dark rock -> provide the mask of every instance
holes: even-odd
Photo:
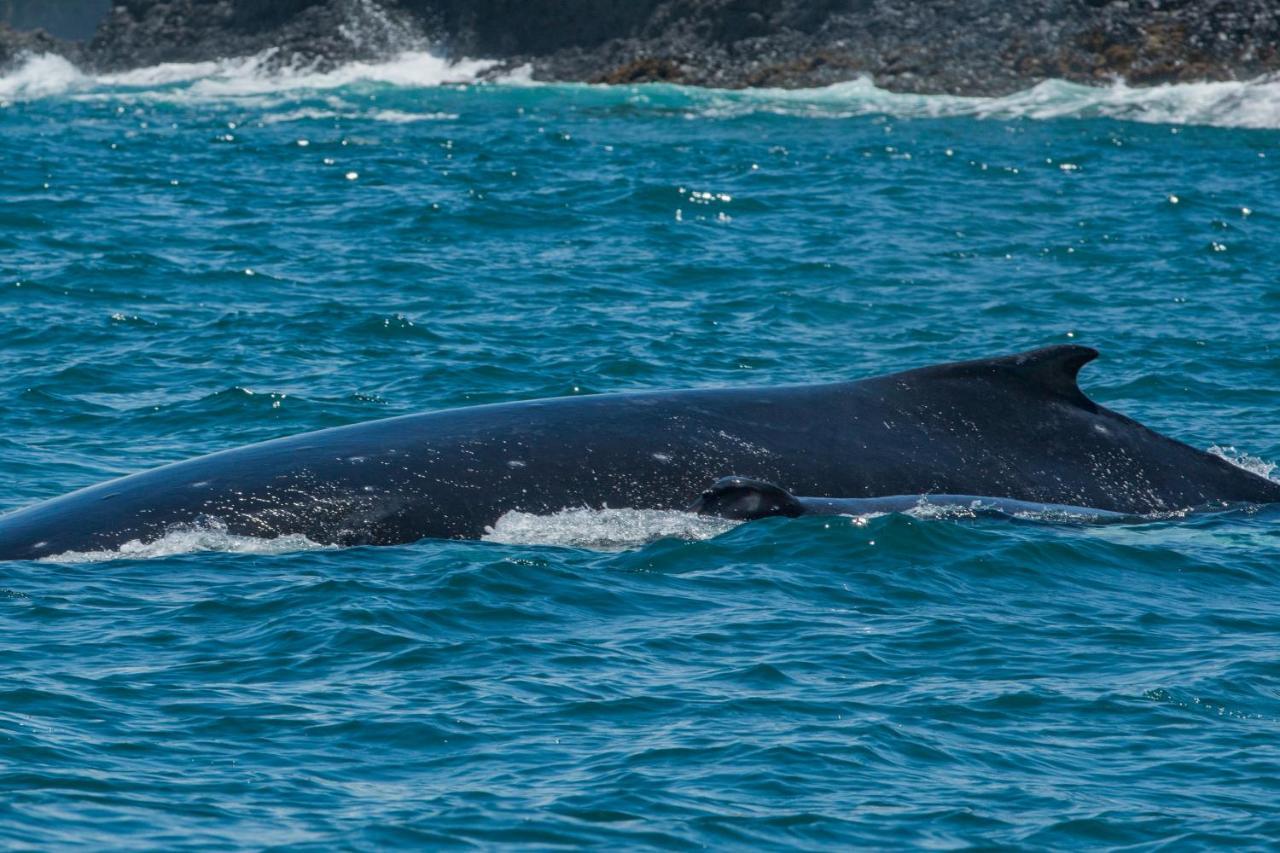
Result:
[[[817,86],[868,74],[888,89],[965,94],[1000,94],[1025,88],[1049,76],[1096,84],[1120,78],[1139,83],[1254,77],[1280,68],[1280,5],[1271,0],[1169,0],[1157,3],[1108,0],[1033,0],[1021,4],[976,0],[750,0],[669,0],[637,6],[651,9],[644,25],[621,28],[616,37],[596,45],[581,43],[555,50],[512,50],[505,67],[528,62],[536,79],[620,82],[679,79],[683,83],[712,86]],[[470,44],[464,31],[445,30],[461,44]],[[553,4],[525,3],[524,14]],[[416,6],[431,5],[427,0],[408,0]]]
[[[1280,70],[1280,3],[1271,0],[963,0],[602,0],[359,0],[119,0],[84,51],[84,60],[99,69],[117,69],[168,61],[193,61],[270,52],[270,63],[323,67],[355,59],[371,59],[430,43],[450,56],[500,59],[500,69],[529,64],[536,79],[628,83],[659,80],[718,87],[825,85],[867,74],[887,88],[970,94],[1005,94],[1053,76],[1093,84],[1124,78],[1134,83],[1243,78]],[[0,38],[0,57],[13,54],[13,34]]]

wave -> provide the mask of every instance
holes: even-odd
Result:
[[[277,66],[273,61],[273,50],[250,57],[191,63],[168,63],[116,73],[88,75],[62,56],[47,54],[26,57],[22,63],[0,78],[0,102],[29,101],[64,96],[84,98],[130,95],[165,100],[220,101],[267,95],[283,95],[339,89],[359,84],[380,84],[402,88],[423,88],[475,82],[495,63],[481,60],[450,61],[428,51],[407,51],[382,62],[352,62],[324,72],[307,67]]]
[[[877,87],[868,77],[817,89],[716,90],[660,84],[609,87],[585,84],[534,84],[527,68],[498,73],[494,61],[470,59],[448,60],[427,50],[411,50],[379,62],[353,62],[325,71],[304,67],[279,67],[272,50],[253,57],[194,63],[170,63],[113,74],[87,74],[59,55],[30,56],[0,79],[0,103],[67,97],[83,99],[133,97],[161,100],[220,101],[277,96],[285,98],[364,85],[414,89],[483,82],[494,87],[567,88],[606,102],[680,110],[711,119],[766,112],[799,117],[838,118],[882,114],[902,118],[1058,119],[1101,118],[1147,123],[1269,129],[1280,129],[1280,77],[1273,76],[1247,81],[1184,83],[1135,88],[1120,81],[1102,88],[1052,79],[1011,95],[990,97],[896,93]],[[404,121],[404,114],[386,110],[381,120]]]
[[[1135,88],[1119,81],[1105,87],[1083,85],[1060,80],[1046,80],[1026,90],[999,97],[985,97],[896,93],[881,89],[867,78],[809,90],[760,90],[747,93],[721,92],[720,109],[728,114],[761,107],[782,113],[832,117],[884,114],[902,118],[939,118],[970,117],[1001,120],[1018,119],[1047,120],[1073,118],[1106,118],[1140,123],[1271,129],[1280,128],[1280,77],[1271,76],[1248,81],[1184,83]]]
[[[7,106],[10,101],[33,100],[64,94],[88,79],[70,62],[63,57],[51,54],[27,56],[24,61],[0,78],[0,105]]]

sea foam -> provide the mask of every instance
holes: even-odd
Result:
[[[216,523],[177,526],[158,539],[150,541],[132,540],[114,549],[82,552],[72,551],[44,558],[37,562],[62,563],[88,563],[127,559],[151,559],[203,552],[218,552],[273,555],[298,551],[328,550],[334,547],[319,544],[302,535],[286,535],[268,538],[237,535],[229,533],[224,525]]]
[[[90,84],[90,80],[74,65],[63,57],[51,54],[29,56],[22,62],[0,78],[0,106],[12,101],[34,100],[63,94]]]
[[[1255,128],[1280,128],[1280,78],[1270,76],[1248,81],[1184,83],[1135,88],[1119,80],[1107,86],[1090,86],[1059,80],[1047,80],[1027,89],[1004,96],[986,97],[900,93],[879,88],[867,77],[818,89],[783,90],[771,89],[716,93],[709,107],[720,114],[766,111],[815,117],[838,118],[880,113],[900,118],[934,118],[971,117],[1002,120],[1019,119],[1107,118],[1145,123]]]
[[[674,538],[696,541],[715,537],[737,526],[739,522],[678,511],[664,510],[610,509],[595,510],[580,508],[544,515],[515,512],[505,513],[482,537],[487,541],[508,544],[566,546],[610,551],[637,548],[661,539]]]
[[[1058,80],[1047,80],[1022,91],[999,97],[912,94],[887,91],[866,77],[825,87],[809,89],[716,90],[658,84],[619,87],[532,83],[527,67],[496,75],[494,62],[481,59],[448,60],[430,50],[411,50],[379,62],[357,61],[326,70],[303,66],[279,66],[270,50],[256,56],[195,63],[168,63],[124,72],[98,75],[84,73],[64,58],[48,54],[29,57],[0,79],[0,103],[66,96],[82,98],[132,97],[151,100],[222,101],[337,90],[362,83],[410,89],[484,81],[497,86],[560,86],[572,89],[588,89],[634,103],[652,102],[684,109],[696,116],[715,118],[762,112],[819,118],[840,118],[877,113],[902,118],[972,117],[1002,120],[1025,118],[1038,120],[1099,117],[1146,123],[1252,128],[1280,128],[1280,77],[1273,75],[1252,80],[1168,84],[1139,88],[1118,81],[1108,86],[1089,86]],[[403,116],[387,110],[385,121],[404,121]]]
[[[472,60],[449,61],[429,51],[407,51],[382,62],[351,62],[326,71],[304,66],[279,66],[273,62],[273,50],[249,57],[190,63],[167,63],[121,72],[95,75],[83,72],[63,57],[50,54],[29,56],[5,76],[0,76],[0,100],[9,102],[68,96],[102,96],[127,95],[157,100],[218,101],[265,95],[286,95],[298,92],[334,90],[360,83],[384,84],[404,88],[423,88],[473,82],[494,63]]]

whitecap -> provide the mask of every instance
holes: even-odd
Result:
[[[717,118],[759,111],[823,118],[843,118],[861,115],[882,114],[898,118],[943,118],[968,116],[989,119],[1031,119],[1040,120],[1101,117],[1145,123],[1254,128],[1280,128],[1280,77],[1272,75],[1246,81],[1182,83],[1137,87],[1118,81],[1108,86],[1092,86],[1051,79],[1012,94],[995,97],[902,93],[880,88],[868,77],[815,89],[768,89],[708,92],[703,108],[704,114]]]
[[[222,99],[253,95],[337,89],[361,83],[383,84],[406,88],[422,88],[474,82],[483,72],[492,66],[493,62],[466,60],[450,61],[428,51],[410,51],[381,62],[351,62],[327,71],[299,68],[271,69],[266,54],[233,63],[224,63],[218,73],[205,76],[193,82],[188,93],[196,99]]]
[[[63,94],[91,83],[91,78],[86,77],[79,69],[63,57],[51,54],[27,55],[22,62],[0,78],[0,101],[40,99]]]
[[[428,50],[405,51],[383,61],[350,62],[328,70],[318,70],[313,66],[280,66],[274,61],[274,49],[249,57],[190,63],[166,63],[122,72],[92,75],[83,72],[65,58],[51,54],[29,55],[0,79],[0,98],[6,101],[33,100],[68,95],[94,100],[124,95],[148,101],[261,101],[263,96],[282,96],[339,89],[358,84],[380,84],[405,88],[424,88],[474,82],[495,63],[481,60],[448,60]]]

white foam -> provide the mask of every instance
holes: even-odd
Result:
[[[451,62],[427,51],[409,51],[383,62],[353,62],[325,72],[291,68],[270,71],[267,65],[270,57],[265,54],[245,60],[221,63],[218,72],[194,80],[188,92],[192,97],[203,99],[224,99],[255,95],[329,90],[365,83],[385,84],[405,88],[422,88],[473,82],[484,71],[492,66],[492,62],[465,60]]]
[[[869,77],[816,89],[765,89],[715,93],[707,107],[711,114],[727,115],[760,110],[815,117],[838,118],[871,114],[885,114],[902,118],[938,118],[970,116],[989,119],[1046,119],[1102,117],[1146,123],[1280,129],[1280,77],[1270,76],[1247,81],[1166,84],[1149,87],[1134,87],[1118,81],[1107,87],[1089,86],[1058,80],[1046,80],[1028,89],[1000,97],[984,97],[898,93],[877,87]]]
[[[440,112],[418,113],[413,113],[396,110],[379,110],[367,114],[367,118],[377,121],[396,124],[404,124],[425,121],[449,121],[458,119],[459,115],[455,113]]]
[[[979,110],[979,114],[997,117],[1008,115],[1044,119],[1081,116],[1098,116],[1149,123],[1254,128],[1280,128],[1280,79],[1272,77],[1251,81],[1237,81],[1166,84],[1149,87],[1132,87],[1120,82],[1105,88],[1091,87],[1059,81],[1047,81],[1027,91],[996,99]]]
[[[73,563],[85,563],[124,559],[149,559],[203,552],[220,552],[273,555],[297,551],[326,550],[335,547],[321,545],[301,535],[288,535],[270,538],[231,535],[223,524],[212,522],[207,524],[175,527],[158,539],[148,542],[132,540],[113,550],[82,552],[71,551],[42,559],[38,562]]]
[[[270,125],[300,121],[308,121],[329,120],[338,118],[345,113],[337,111],[313,108],[302,108],[285,112],[264,115],[261,120],[263,124]]]
[[[272,61],[274,49],[251,57],[192,63],[167,63],[123,72],[97,75],[84,74],[65,58],[50,54],[29,56],[0,80],[0,99],[7,101],[32,100],[67,95],[96,99],[125,95],[148,100],[171,101],[221,101],[337,89],[358,84],[382,84],[407,88],[422,88],[475,82],[494,62],[470,60],[449,61],[427,50],[407,51],[381,62],[352,62],[323,72],[310,67],[279,67]]]
[[[678,511],[621,509],[570,509],[549,515],[537,515],[519,512],[510,512],[502,516],[483,536],[483,540],[505,544],[546,545],[589,548],[601,550],[620,550],[640,547],[660,539],[677,538],[693,541],[709,539],[736,527],[739,522]]]
[[[6,75],[0,77],[0,101],[33,100],[62,94],[75,88],[86,85],[90,82],[72,63],[59,55],[43,54],[28,57]]]
[[[1255,475],[1280,482],[1280,478],[1275,477],[1277,465],[1239,450],[1233,446],[1224,446],[1214,445],[1209,448],[1208,452],[1221,458],[1235,466]]]
[[[255,59],[235,61],[210,61],[194,63],[167,63],[111,74],[104,74],[91,79],[100,86],[111,86],[141,88],[164,86],[193,81],[222,74],[233,68],[257,68]]]
[[[972,117],[995,119],[1042,119],[1104,117],[1135,122],[1253,128],[1280,128],[1280,77],[1272,76],[1253,80],[1170,84],[1137,88],[1121,82],[1101,87],[1051,80],[1001,98],[897,93],[880,88],[868,77],[815,89],[710,90],[661,84],[619,87],[581,86],[640,105],[673,99],[689,108],[691,116],[713,118],[761,111],[821,118],[882,114],[903,118]],[[168,63],[114,74],[86,75],[62,57],[50,55],[29,56],[0,80],[0,101],[29,100],[67,95],[93,99],[127,96],[151,100],[232,101],[339,89],[360,84],[376,84],[411,89],[477,82],[495,67],[494,61],[467,59],[450,61],[424,48],[404,51],[386,60],[352,62],[322,72],[312,67],[278,67],[273,49],[252,57],[193,63]],[[548,86],[532,82],[528,66],[513,70],[491,84],[510,87]],[[388,111],[367,116],[381,121],[423,120]]]

